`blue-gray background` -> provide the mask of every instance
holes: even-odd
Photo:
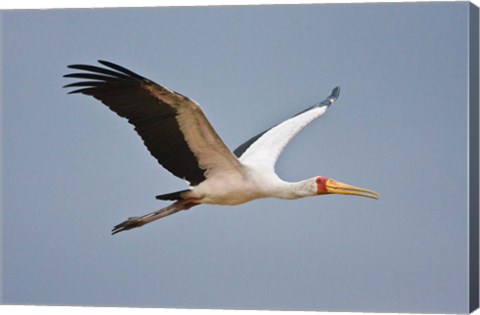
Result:
[[[19,11],[3,12],[3,110],[3,304],[99,305],[304,310],[443,312],[468,312],[467,223],[467,55],[468,3],[322,5]],[[323,175],[381,192],[381,200],[343,196],[327,196],[293,201],[261,200],[235,207],[200,206],[136,230],[110,236],[110,228],[130,216],[146,213],[166,205],[152,198],[157,194],[185,188],[185,184],[160,167],[128,124],[95,100],[85,96],[68,96],[61,86],[72,81],[62,78],[71,63],[92,63],[99,58],[114,61],[197,100],[226,143],[233,148],[256,133],[324,98],[336,84],[342,87],[341,97],[325,116],[306,128],[287,148],[277,163],[278,174],[288,181]]]

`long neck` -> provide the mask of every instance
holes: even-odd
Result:
[[[309,179],[304,180],[297,182],[287,182],[283,181],[277,188],[274,193],[274,197],[285,199],[296,199],[311,196],[317,195],[317,186],[314,178]]]

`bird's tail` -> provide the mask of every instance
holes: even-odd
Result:
[[[198,204],[199,203],[194,203],[188,200],[180,200],[166,207],[140,217],[131,217],[125,221],[115,226],[112,230],[112,235],[124,231],[139,227],[177,212],[179,211],[188,209]]]
[[[190,192],[190,189],[185,189],[187,190],[176,191],[176,192],[164,194],[156,196],[156,199],[163,200],[181,200],[183,199],[182,195],[185,193]]]

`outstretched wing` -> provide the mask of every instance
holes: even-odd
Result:
[[[338,98],[340,91],[340,87],[335,87],[330,95],[323,101],[310,107],[290,118],[268,129],[253,137],[234,150],[234,154],[238,157],[242,163],[249,164],[261,164],[272,168],[272,171],[277,160],[282,151],[292,138],[311,122],[325,113],[329,106],[333,104]]]
[[[176,176],[188,180],[191,185],[196,185],[215,173],[240,168],[240,162],[227,147],[215,131],[205,116],[199,105],[194,101],[116,64],[99,60],[104,67],[76,64],[67,67],[84,72],[67,74],[63,77],[83,79],[65,86],[79,88],[68,93],[80,93],[92,96],[100,101],[120,116],[126,118],[132,124],[151,154],[165,168]]]

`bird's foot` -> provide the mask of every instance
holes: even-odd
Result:
[[[130,217],[125,221],[115,226],[112,230],[112,235],[124,231],[139,227],[145,224],[147,222],[144,222],[143,217]]]

